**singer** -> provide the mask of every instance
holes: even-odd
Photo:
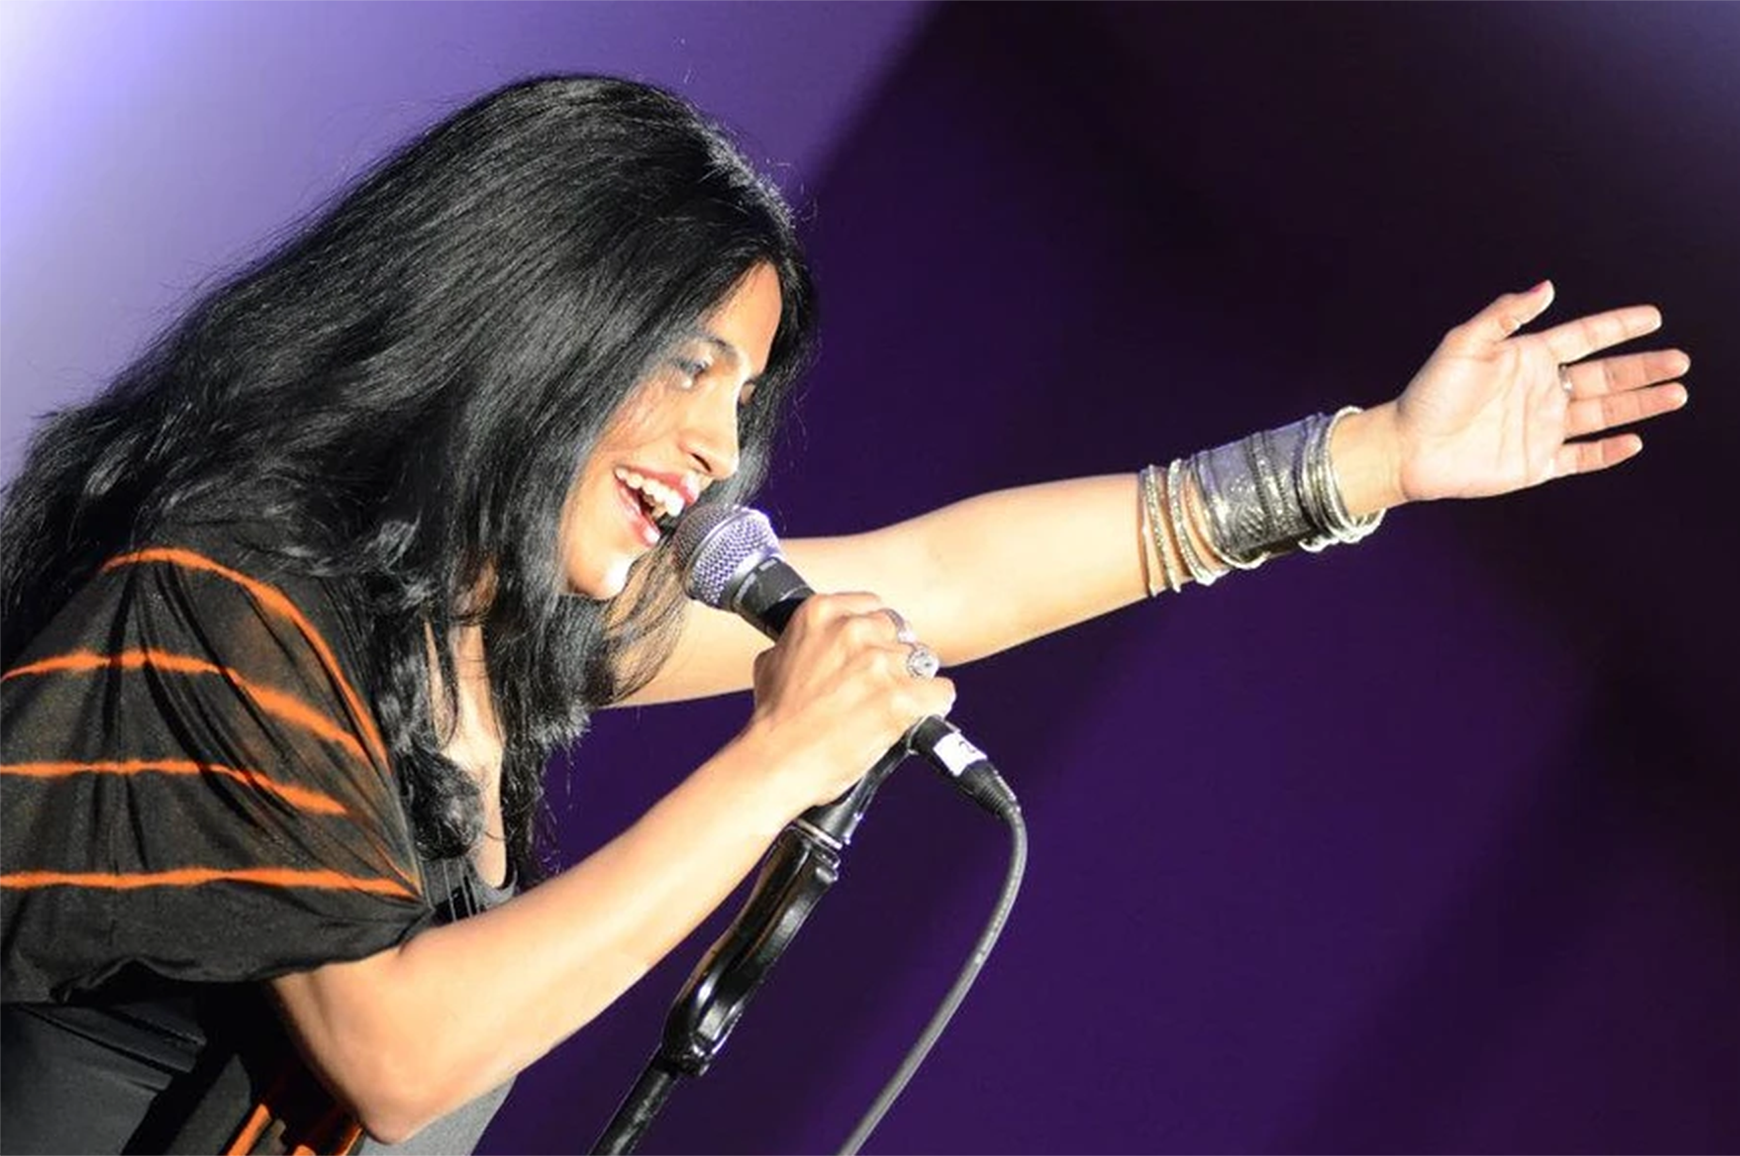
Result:
[[[1504,296],[1451,330],[1392,402],[1322,415],[1146,469],[986,494],[868,534],[786,542],[789,561],[815,588],[774,645],[744,621],[685,600],[669,532],[696,503],[747,502],[764,474],[770,438],[814,336],[813,287],[786,207],[718,130],[676,97],[619,79],[545,78],[512,85],[465,108],[389,159],[304,231],[201,301],[100,396],[41,427],[4,507],[4,1052],[0,1122],[8,1151],[471,1149],[515,1075],[598,1014],[717,906],[794,816],[843,792],[919,718],[948,713],[955,688],[932,669],[989,654],[1190,582],[1208,583],[1286,552],[1355,542],[1407,501],[1494,496],[1621,463],[1642,445],[1624,426],[1683,405],[1681,351],[1608,352],[1662,324],[1647,304],[1530,328],[1552,305],[1551,284]],[[580,864],[544,877],[539,838],[544,764],[608,705],[681,700],[753,686],[754,706],[739,733],[620,836]]]

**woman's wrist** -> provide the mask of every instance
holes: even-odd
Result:
[[[736,820],[757,834],[772,839],[801,808],[795,806],[789,776],[782,773],[782,765],[789,756],[781,753],[774,738],[757,718],[753,718],[698,771],[726,783]]]
[[[792,820],[817,802],[817,779],[828,774],[819,766],[824,760],[833,762],[824,744],[806,741],[757,712],[716,757],[722,773],[736,779],[734,797],[740,801],[743,819],[757,831],[771,839]]]
[[[1329,447],[1331,468],[1347,511],[1355,519],[1407,503],[1408,499],[1401,484],[1401,444],[1396,421],[1396,404],[1392,401],[1344,417],[1336,423]]]

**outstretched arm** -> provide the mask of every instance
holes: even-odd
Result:
[[[1687,398],[1679,381],[1690,360],[1677,349],[1590,358],[1660,327],[1662,317],[1653,306],[1634,306],[1584,317],[1533,334],[1520,331],[1550,306],[1554,287],[1546,281],[1529,292],[1505,295],[1447,334],[1400,397],[1340,421],[1330,445],[1331,465],[1350,514],[1357,517],[1417,500],[1496,495],[1619,464],[1641,450],[1641,437],[1609,431],[1678,408]],[[1146,594],[1137,482],[1131,473],[1052,482],[977,496],[885,528],[852,536],[788,540],[783,546],[794,566],[819,590],[871,590],[900,611],[947,665],[979,658],[1131,603]],[[767,641],[732,615],[691,605],[676,650],[659,674],[628,702],[676,701],[747,687],[751,658]],[[1192,542],[1205,546],[1192,522]]]
[[[1134,601],[1146,591],[1135,478],[1115,474],[986,494],[870,534],[787,543],[795,564],[821,589],[873,587],[882,595],[835,595],[806,602],[775,648],[730,616],[694,607],[676,655],[640,699],[684,698],[756,685],[756,705],[746,730],[629,830],[577,867],[509,904],[354,963],[338,963],[272,981],[285,1013],[313,1064],[380,1139],[399,1139],[518,1071],[597,1013],[695,925],[753,864],[777,829],[805,807],[838,795],[919,716],[946,713],[954,692],[947,680],[913,679],[885,604],[895,605],[948,661],[966,661]],[[1550,302],[1550,286],[1500,300],[1449,334],[1399,399],[1343,420],[1328,453],[1349,513],[1355,517],[1414,499],[1495,494],[1618,463],[1637,452],[1636,435],[1604,436],[1609,429],[1683,405],[1684,388],[1668,380],[1689,364],[1678,351],[1581,360],[1660,325],[1651,306],[1617,310],[1525,337],[1517,333]]]

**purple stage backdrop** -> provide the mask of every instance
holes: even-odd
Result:
[[[1393,396],[1448,327],[1500,292],[1556,279],[1555,317],[1646,299],[1664,307],[1667,343],[1693,352],[1691,407],[1656,424],[1642,457],[1618,470],[1499,500],[1400,510],[1371,541],[1141,606],[959,671],[958,719],[996,758],[1024,800],[1033,840],[1030,876],[1000,949],[944,1040],[869,1146],[886,1152],[1349,1151],[1736,1151],[1740,1142],[1740,643],[1728,566],[1740,536],[1722,463],[1740,426],[1740,7],[1724,5],[130,5],[6,6],[0,294],[7,473],[37,413],[90,392],[200,287],[356,174],[383,148],[495,84],[538,71],[610,71],[666,83],[738,128],[802,207],[822,289],[824,347],[765,504],[788,535],[869,528],[989,487],[1140,466],[1316,410]],[[996,827],[915,766],[885,787],[834,887],[706,1079],[680,1089],[642,1151],[795,1152],[837,1147],[940,997],[996,894],[1004,843]],[[486,1151],[585,1151],[655,1045],[666,1006],[735,900],[626,997],[520,1079]],[[608,838],[738,727],[746,697],[605,716],[552,787],[571,861]]]

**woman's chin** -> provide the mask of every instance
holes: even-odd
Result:
[[[636,559],[623,557],[603,567],[589,567],[584,570],[570,569],[568,576],[569,594],[597,601],[608,601],[619,595],[626,587],[631,566]]]

